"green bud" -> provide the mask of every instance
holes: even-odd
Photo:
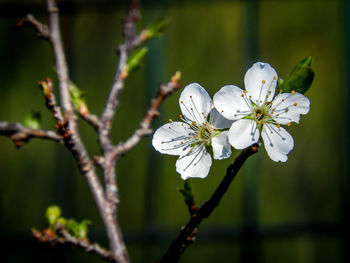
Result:
[[[158,18],[154,20],[149,24],[148,24],[146,28],[143,32],[145,39],[151,39],[156,38],[161,36],[162,34],[166,29],[169,24],[170,20],[168,19],[162,18]]]
[[[54,206],[49,206],[46,210],[46,211],[45,215],[47,220],[49,223],[50,227],[54,227],[56,225],[57,221],[61,214],[61,210],[59,206],[53,205]]]
[[[85,92],[79,89],[74,83],[70,81],[69,83],[69,87],[71,99],[74,106],[76,110],[80,111],[80,109],[84,104],[85,106]]]
[[[144,47],[135,51],[130,55],[126,65],[124,69],[123,75],[124,77],[122,78],[126,78],[126,77],[131,71],[135,70],[140,67],[141,67],[141,63],[146,54],[147,54],[148,50],[146,47]]]
[[[40,129],[41,127],[41,116],[40,112],[32,112],[25,117],[23,121],[23,125],[31,129]]]

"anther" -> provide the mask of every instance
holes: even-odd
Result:
[[[190,94],[190,98],[192,98],[192,96]]]
[[[275,76],[272,78],[275,80],[278,78]]]
[[[260,121],[256,122],[260,125],[262,124],[262,121]]]
[[[284,100],[286,99],[282,99],[282,102],[286,101]]]
[[[247,91],[245,90],[242,92],[247,93]]]
[[[282,126],[279,124],[276,125],[278,129],[279,128]]]
[[[241,94],[241,97],[244,97],[244,94]]]
[[[180,103],[183,103],[183,101],[180,101]]]
[[[296,101],[293,105],[296,106],[298,105]]]
[[[287,109],[285,110],[286,114],[289,110]]]
[[[169,119],[169,122],[172,122],[172,119]]]
[[[291,92],[294,96],[295,92],[293,89]]]
[[[265,84],[267,82],[264,80],[262,80],[262,83]]]
[[[220,111],[223,113],[224,111],[225,110]]]
[[[291,124],[290,122],[288,123],[287,124],[288,127],[292,125]]]
[[[270,94],[273,92],[269,91],[267,92]]]

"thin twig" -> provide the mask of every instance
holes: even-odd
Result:
[[[20,147],[24,141],[25,142],[26,142],[33,138],[52,140],[63,144],[63,140],[62,136],[58,135],[53,131],[50,131],[38,129],[31,129],[22,125],[23,124],[17,123],[9,123],[4,121],[0,121],[0,135],[5,136],[11,139],[16,145],[16,147]]]
[[[122,143],[120,143],[114,148],[113,153],[114,158],[118,159],[120,157],[124,155],[136,146],[142,138],[149,135],[153,133],[153,130],[150,128],[153,121],[159,114],[158,110],[167,96],[171,95],[175,91],[180,88],[179,80],[181,76],[180,72],[176,72],[168,83],[160,85],[156,98],[152,100],[151,104],[139,125],[139,128],[135,130],[132,136]]]
[[[112,124],[112,120],[119,105],[119,101],[121,93],[124,87],[124,82],[127,76],[124,71],[126,67],[128,58],[131,51],[135,48],[136,44],[141,44],[141,40],[136,43],[133,41],[140,38],[136,34],[136,24],[139,18],[139,0],[131,0],[130,6],[127,14],[124,20],[123,25],[123,31],[124,41],[118,48],[118,53],[119,57],[118,64],[116,72],[113,83],[110,90],[104,110],[100,118],[103,124],[103,127],[99,133],[99,142],[102,148],[102,151],[105,152],[111,150],[113,146],[109,138],[109,135]]]
[[[66,121],[74,119],[74,112],[72,103],[70,98],[69,85],[69,80],[68,69],[67,65],[60,32],[58,7],[57,6],[55,0],[47,0],[47,8],[49,15],[50,38],[51,40],[56,65],[57,75],[59,82],[59,89],[61,101],[63,112],[63,116]]]
[[[71,245],[75,247],[81,248],[88,252],[99,255],[104,259],[111,262],[114,262],[114,260],[112,252],[107,250],[103,248],[97,243],[91,244],[88,239],[84,238],[85,239],[80,239],[75,237],[70,234],[62,227],[58,227],[57,231],[59,235],[49,229],[42,231],[43,232],[33,229],[32,232],[34,237],[40,242],[50,243],[53,246],[57,244],[67,245]]]
[[[36,31],[38,36],[51,42],[51,38],[50,31],[47,25],[40,22],[36,19],[35,19],[33,15],[29,14],[26,15],[28,16],[19,19],[17,22],[17,26],[19,27],[28,26],[32,27]]]
[[[208,201],[203,204],[198,210],[197,213],[192,216],[189,221],[186,225],[181,231],[179,235],[175,241],[171,245],[168,250],[162,258],[160,263],[172,263],[177,262],[187,246],[194,242],[195,237],[197,232],[197,228],[203,219],[208,217],[219,204],[222,198],[226,192],[235,177],[247,158],[254,154],[258,151],[258,144],[255,144],[242,151],[236,158],[233,163],[228,166],[225,176],[213,194]]]
[[[57,105],[55,96],[53,90],[53,84],[50,78],[46,78],[46,80],[44,81],[39,81],[38,84],[43,93],[44,94],[47,108],[51,111],[55,120],[59,123],[63,123],[64,122],[61,110]]]

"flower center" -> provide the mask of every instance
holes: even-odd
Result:
[[[269,105],[265,104],[264,104],[260,106],[255,106],[252,112],[252,116],[251,114],[252,119],[256,121],[259,124],[263,124],[267,122],[271,119],[270,110],[270,109]]]
[[[212,136],[213,138],[214,131],[210,124],[208,123],[206,123],[200,127],[199,128],[198,134],[197,134],[199,138],[208,143],[209,141],[210,143]]]

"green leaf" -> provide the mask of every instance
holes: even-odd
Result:
[[[45,216],[46,216],[47,221],[48,221],[51,228],[53,227],[54,228],[59,217],[60,217],[61,213],[61,208],[59,206],[53,205],[54,206],[49,206],[46,210]]]
[[[73,219],[70,219],[65,221],[64,226],[65,230],[75,237],[80,238],[86,238],[88,233],[88,225],[92,223],[91,222],[90,220],[84,220],[80,223]]]
[[[169,24],[170,20],[165,18],[158,18],[154,20],[151,23],[146,26],[146,28],[143,33],[145,34],[145,38],[147,39],[151,39],[156,38],[161,36],[164,31],[165,31]]]
[[[142,48],[137,50],[132,53],[128,59],[126,67],[124,69],[124,75],[128,76],[127,75],[132,71],[142,66],[141,65],[142,61],[146,54],[147,54],[148,50],[146,47],[144,47]]]
[[[294,71],[292,75],[284,82],[283,87],[283,92],[287,92],[288,93],[294,91],[298,92],[303,94],[309,90],[313,82],[314,78],[314,72],[311,68],[307,67],[303,67],[298,69]]]
[[[41,127],[41,116],[40,112],[32,112],[25,117],[23,121],[23,125],[29,128],[34,129],[40,129]]]
[[[313,62],[313,57],[311,56],[304,59],[297,64],[292,70],[288,79],[278,84],[280,91],[282,88],[283,92],[289,93],[293,91],[298,92],[303,94],[309,90],[313,82],[314,78],[314,72],[311,67]]]
[[[183,195],[184,199],[184,201],[188,204],[193,204],[194,200],[194,196],[193,196],[191,184],[189,179],[186,179],[184,183],[184,188],[182,189],[178,189],[179,192]]]
[[[71,99],[73,104],[75,108],[75,109],[79,111],[81,107],[84,103],[85,106],[85,92],[81,90],[71,81],[69,83],[69,87]]]
[[[313,57],[311,56],[310,56],[306,58],[301,61],[295,66],[291,72],[291,74],[289,75],[291,75],[297,70],[301,68],[308,67],[310,68],[312,65],[313,61]]]
[[[82,238],[86,238],[88,233],[88,225],[92,224],[90,220],[84,220],[79,224],[78,229],[77,237]]]

